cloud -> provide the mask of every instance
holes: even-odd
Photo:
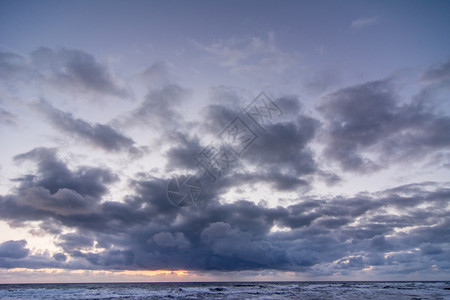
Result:
[[[178,106],[190,95],[190,91],[176,84],[168,84],[161,88],[150,90],[142,103],[134,110],[116,120],[116,122],[128,125],[149,125],[164,131],[171,131],[177,129],[183,121],[182,115],[177,111],[179,107]]]
[[[419,155],[413,152],[446,148],[446,143],[437,135],[436,142],[423,132],[444,132],[446,119],[416,102],[400,102],[390,80],[381,80],[341,89],[327,95],[317,107],[323,116],[322,122],[307,114],[295,96],[273,99],[286,112],[278,119],[267,123],[263,132],[247,118],[248,125],[258,131],[259,137],[235,166],[217,182],[206,187],[196,207],[180,209],[172,205],[167,198],[167,178],[151,172],[136,174],[128,180],[127,195],[114,201],[104,197],[119,178],[109,169],[86,166],[71,168],[59,158],[55,149],[38,148],[15,157],[15,162],[30,161],[36,164],[36,170],[13,180],[17,185],[9,194],[0,196],[0,218],[14,226],[25,226],[31,221],[36,224],[32,234],[51,233],[55,238],[55,244],[59,249],[57,254],[34,254],[15,259],[4,257],[0,264],[5,267],[84,269],[89,270],[132,270],[185,269],[204,272],[214,271],[271,270],[306,272],[312,276],[325,276],[329,274],[346,274],[373,267],[372,274],[381,275],[391,272],[401,274],[417,270],[432,273],[433,264],[444,270],[448,270],[448,210],[446,204],[450,193],[447,185],[428,182],[398,187],[388,190],[351,196],[313,196],[304,192],[284,207],[267,205],[278,192],[297,192],[310,186],[312,180],[320,177],[331,182],[339,180],[338,176],[320,169],[311,145],[319,139],[325,141],[325,151],[338,150],[343,155],[327,156],[351,170],[370,170],[370,166],[351,163],[346,155],[350,154],[364,161],[366,153],[392,153],[393,158],[406,160]],[[165,122],[176,119],[176,126],[164,128],[166,169],[193,172],[197,167],[191,157],[203,148],[201,134],[217,135],[237,114],[243,118],[239,92],[223,88],[211,93],[211,105],[205,107],[200,117],[188,127],[178,111],[178,106],[189,93],[176,84],[149,91],[145,101],[128,114],[130,121],[164,127]],[[96,126],[50,106],[43,106],[45,113],[68,130],[95,137]],[[236,187],[250,187],[257,184],[269,185],[273,194],[263,195],[259,204],[249,201],[240,193],[225,193]],[[372,155],[373,164],[379,166],[383,161]],[[405,138],[408,143],[396,144],[391,142]],[[424,143],[424,149],[416,146]]]
[[[53,256],[54,259],[58,261],[62,261],[63,262],[67,260],[67,256],[63,253],[55,253]]]
[[[238,228],[233,228],[230,224],[222,222],[215,222],[204,229],[201,233],[201,241],[209,247],[214,255],[220,256],[223,260],[228,261],[231,259],[242,261],[246,261],[246,264],[256,269],[268,267],[273,264],[281,264],[287,262],[286,256],[282,249],[272,243],[261,240],[255,239],[251,233],[242,231]],[[217,268],[224,270],[228,269],[235,270],[240,267],[226,264],[221,261]]]
[[[351,24],[351,28],[355,30],[360,30],[368,26],[378,23],[379,19],[378,15],[374,17],[367,17],[354,20]]]
[[[310,180],[307,176],[324,173],[319,171],[309,145],[313,141],[320,126],[320,121],[305,115],[297,98],[293,97],[283,97],[273,100],[288,111],[273,122],[267,122],[265,131],[260,130],[249,118],[242,117],[244,122],[255,131],[257,131],[258,138],[249,146],[247,151],[239,159],[218,135],[238,116],[242,113],[242,108],[238,107],[235,94],[222,89],[214,90],[211,95],[213,104],[204,107],[201,113],[202,118],[193,125],[189,124],[189,128],[196,128],[195,135],[182,132],[171,133],[173,143],[165,153],[168,160],[165,168],[170,171],[183,169],[192,172],[203,172],[198,160],[202,160],[205,148],[225,154],[221,159],[225,170],[216,175],[221,177],[220,189],[224,190],[234,187],[258,184],[270,185],[274,188],[286,191],[307,188]],[[202,145],[200,141],[200,135],[208,136],[207,144]],[[252,172],[245,171],[250,168]]]
[[[422,253],[426,255],[435,255],[440,254],[444,252],[440,245],[435,245],[428,243],[426,243],[422,245],[421,248]]]
[[[22,56],[13,52],[0,52],[0,78],[3,78],[2,83],[13,83],[12,87],[16,88],[20,84],[30,85],[30,83],[35,83],[61,91],[65,93],[69,92],[76,95],[81,96],[91,93],[96,96],[104,96],[108,95],[122,98],[126,98],[130,97],[130,91],[114,75],[108,67],[97,61],[93,55],[82,50],[61,48],[55,50],[48,48],[42,47],[35,50],[30,54],[30,58]]]
[[[337,161],[344,170],[363,172],[369,172],[378,170],[386,165],[411,160],[417,157],[424,157],[438,151],[450,149],[450,138],[447,133],[450,129],[450,117],[434,112],[418,101],[401,104],[390,80],[379,80],[341,89],[333,92],[324,97],[317,107],[324,116],[327,122],[325,141],[326,145],[324,155],[328,158]]]
[[[444,271],[448,266],[445,258],[448,254],[450,234],[446,206],[450,191],[448,186],[435,183],[421,183],[398,187],[373,194],[363,194],[352,197],[313,197],[305,195],[295,203],[285,207],[270,207],[237,198],[231,203],[222,204],[220,190],[207,190],[196,208],[178,209],[170,204],[166,195],[166,180],[143,173],[130,182],[128,195],[120,202],[101,199],[113,177],[105,170],[82,167],[83,172],[69,170],[62,161],[57,159],[54,151],[47,149],[36,149],[28,153],[18,156],[17,160],[30,159],[38,164],[37,174],[27,174],[20,179],[15,193],[0,197],[0,215],[3,220],[22,226],[17,221],[41,221],[40,230],[50,229],[49,222],[63,228],[72,228],[72,233],[55,233],[60,250],[57,256],[27,256],[25,250],[11,262],[11,251],[4,250],[2,265],[10,267],[57,267],[70,269],[129,270],[185,269],[202,271],[215,270],[229,271],[270,269],[296,271],[319,275],[360,270],[374,265],[376,274],[387,272],[405,273],[415,269],[425,270],[435,264]],[[0,246],[0,249],[25,249],[24,242]],[[270,231],[275,226],[289,230],[279,232]],[[59,179],[47,182],[57,174]]]
[[[35,108],[44,113],[55,128],[95,147],[111,152],[127,151],[132,154],[139,154],[143,150],[134,146],[135,142],[130,138],[123,135],[111,127],[107,125],[97,123],[93,124],[87,122],[81,119],[76,119],[69,113],[64,112],[54,107],[46,101],[41,101],[34,105]]]
[[[91,92],[121,97],[127,97],[128,93],[126,89],[120,86],[107,67],[97,62],[94,56],[81,50],[61,48],[57,50],[41,47],[31,53],[32,64],[41,75],[48,81],[56,87],[65,91],[73,91],[81,93]]]
[[[176,170],[188,170],[192,171],[196,169],[194,158],[195,155],[201,152],[203,148],[198,138],[194,137],[190,138],[189,136],[179,133],[177,134],[173,134],[171,141],[173,145],[166,151],[165,155],[167,159],[166,168],[167,171]]]
[[[441,65],[430,68],[423,73],[421,77],[421,80],[425,82],[430,82],[446,80],[450,80],[450,61],[447,62],[442,64]]]
[[[10,240],[12,241],[7,241],[0,244],[0,259],[8,258],[11,259],[22,259],[28,256],[29,252],[29,250],[25,247],[28,243],[24,240],[14,241]]]
[[[19,202],[22,201],[34,209],[56,214],[61,215],[71,215],[83,213],[86,213],[95,208],[94,204],[98,201],[88,196],[84,197],[73,190],[62,188],[58,189],[52,196],[48,190],[40,187],[35,188],[28,188],[23,194]]]
[[[22,56],[12,52],[0,52],[0,77],[3,81],[8,82],[12,80],[28,80],[32,78],[33,74],[32,67],[29,62],[26,58]]]
[[[144,83],[148,86],[158,86],[165,85],[169,84],[170,80],[173,76],[172,71],[173,68],[171,64],[166,61],[158,61],[148,67],[143,71],[139,74]]]
[[[235,186],[247,186],[258,183],[268,184],[275,190],[285,191],[308,187],[310,178],[305,177],[314,174],[319,170],[312,153],[309,144],[313,139],[320,125],[316,119],[308,117],[304,115],[298,115],[297,118],[288,122],[280,122],[266,126],[265,132],[256,140],[251,145],[240,160],[243,164],[254,171],[247,173],[237,166],[227,179],[227,183],[230,187]]]
[[[14,160],[18,162],[26,160],[30,160],[36,163],[38,168],[37,171],[39,176],[29,174],[14,180],[20,183],[21,189],[36,187],[41,187],[47,189],[51,194],[55,194],[58,190],[66,188],[72,190],[81,195],[85,196],[89,196],[97,199],[107,192],[106,184],[112,183],[118,179],[116,175],[109,170],[100,168],[95,168],[80,166],[77,170],[72,172],[63,161],[59,160],[54,149],[44,148],[36,148],[29,152],[15,156]]]
[[[91,236],[81,235],[74,233],[67,233],[69,234],[64,234],[59,236],[59,240],[61,240],[56,244],[59,246],[69,253],[74,251],[75,250],[79,250],[87,248],[91,248],[94,244],[94,240]],[[63,255],[65,254],[63,253],[59,253]]]
[[[252,37],[248,38],[236,37],[231,37],[227,39],[219,39],[208,45],[204,45],[194,41],[194,45],[213,56],[214,61],[218,61],[221,66],[228,68],[234,73],[245,75],[250,75],[260,77],[278,75],[288,70],[298,62],[298,54],[283,51],[277,46],[275,33],[271,32],[265,37]]]
[[[155,235],[154,234],[153,239],[158,246],[169,247],[187,248],[190,246],[190,242],[187,240],[182,232],[178,232],[174,235],[168,232],[161,232]]]
[[[290,122],[281,122],[268,126],[265,132],[246,153],[246,160],[263,168],[286,170],[292,171],[295,175],[310,174],[314,172],[316,168],[312,154],[307,147],[314,137],[320,125],[320,123],[315,119],[301,114],[297,119]]]
[[[0,124],[2,125],[13,126],[17,125],[17,116],[9,112],[2,109],[0,109]]]
[[[329,68],[321,71],[314,77],[306,82],[305,87],[312,92],[319,93],[323,92],[335,86],[339,83],[340,83],[340,74],[337,70]]]

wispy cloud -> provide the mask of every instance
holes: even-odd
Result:
[[[368,26],[373,25],[379,22],[379,17],[377,16],[373,17],[365,17],[354,20],[351,24],[351,28],[355,30],[360,30]]]
[[[130,138],[117,131],[117,130],[108,125],[99,123],[93,124],[87,122],[81,119],[74,118],[71,114],[60,110],[54,107],[49,103],[43,100],[33,105],[35,108],[45,114],[52,125],[57,129],[91,145],[110,152],[129,151],[130,153],[139,154],[142,149],[137,148],[134,146],[135,142]]]
[[[257,74],[273,73],[280,74],[291,68],[298,62],[298,52],[289,52],[283,51],[277,44],[275,32],[269,32],[266,37],[255,36],[250,38],[232,37],[215,41],[208,45],[206,45],[193,41],[195,45],[212,56],[221,66],[228,68],[234,73],[256,76],[261,76]]]

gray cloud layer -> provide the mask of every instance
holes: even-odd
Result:
[[[381,80],[342,89],[329,94],[318,107],[319,111],[323,113],[328,123],[326,138],[325,157],[337,160],[344,170],[358,171],[363,172],[372,171],[382,168],[384,164],[409,160],[442,150],[448,149],[450,145],[450,117],[433,111],[425,105],[425,98],[401,105],[390,80]],[[371,159],[368,154],[376,154],[377,160]]]
[[[127,96],[127,91],[116,83],[112,76],[106,67],[98,62],[92,55],[80,50],[62,48],[55,51],[48,48],[39,48],[31,54],[32,62],[44,77],[57,86],[67,90],[76,90],[81,92],[92,91],[104,94],[108,94],[121,97]]]
[[[45,83],[65,92],[69,91],[73,93],[95,93],[98,95],[107,95],[119,97],[129,97],[129,93],[114,77],[106,66],[98,62],[94,56],[81,50],[61,48],[56,50],[42,47],[32,52],[29,59],[18,54],[10,52],[0,52],[0,77],[7,83],[12,83],[16,84],[20,82],[28,84],[33,80],[43,84]]]
[[[130,124],[149,124],[161,130],[163,138],[158,146],[167,159],[166,170],[198,171],[191,156],[203,149],[200,134],[216,135],[236,116],[240,116],[260,135],[246,153],[215,184],[205,188],[202,201],[195,208],[178,209],[169,202],[166,195],[167,179],[150,172],[137,174],[128,181],[127,196],[119,201],[106,200],[104,196],[111,190],[109,186],[120,180],[113,170],[83,165],[71,170],[58,156],[57,150],[40,147],[14,157],[15,162],[30,161],[37,165],[37,170],[15,179],[16,188],[6,195],[0,196],[0,218],[15,226],[24,226],[31,220],[39,224],[33,233],[46,232],[54,235],[62,252],[54,254],[31,254],[24,241],[8,241],[0,245],[0,267],[56,267],[74,269],[175,269],[232,271],[273,269],[306,272],[319,276],[358,271],[371,267],[375,275],[404,274],[417,271],[432,275],[437,267],[444,275],[449,269],[450,241],[448,200],[450,193],[449,184],[429,182],[406,185],[372,194],[364,193],[349,197],[326,197],[300,196],[288,206],[267,207],[262,200],[258,205],[238,195],[231,204],[219,202],[222,195],[236,187],[251,187],[257,184],[269,185],[273,192],[267,199],[281,192],[294,192],[310,187],[315,176],[328,183],[340,181],[339,175],[322,170],[312,144],[323,141],[324,151],[323,160],[337,162],[341,171],[374,172],[394,163],[398,164],[448,151],[450,144],[450,121],[447,115],[437,112],[424,101],[425,91],[433,87],[444,89],[448,79],[447,64],[426,71],[423,76],[424,88],[410,101],[401,101],[391,80],[373,81],[337,90],[324,97],[317,107],[322,120],[307,115],[295,97],[282,97],[275,100],[285,112],[280,119],[268,124],[263,131],[243,115],[235,94],[229,91],[216,91],[211,105],[206,106],[198,121],[187,124],[177,108],[190,92],[175,83],[150,90],[143,101],[120,120]],[[41,61],[40,72],[49,78],[59,75],[65,83],[76,83],[77,88],[118,95],[122,95],[106,71],[89,55],[78,51],[41,49],[32,55],[34,62]],[[107,125],[87,123],[42,101],[38,106],[56,129],[108,151],[136,151],[133,140]],[[19,57],[6,55],[0,58],[10,73],[20,74],[28,64]],[[271,230],[274,226],[290,230],[275,232]],[[72,233],[63,233],[67,227]]]
[[[30,267],[55,266],[67,268],[112,269],[157,269],[226,270],[273,269],[307,271],[317,275],[324,275],[343,270],[359,270],[374,265],[378,273],[409,273],[413,264],[415,270],[430,271],[433,264],[446,271],[450,266],[446,258],[450,254],[447,242],[450,237],[447,203],[450,193],[449,187],[430,183],[403,186],[373,195],[366,194],[348,198],[302,198],[295,204],[284,207],[269,208],[244,200],[222,205],[218,201],[219,193],[209,192],[197,208],[179,209],[170,204],[165,195],[165,180],[149,176],[137,178],[129,184],[134,193],[126,198],[124,202],[101,201],[101,197],[116,178],[109,170],[86,167],[71,171],[56,156],[55,150],[40,148],[19,156],[17,160],[32,160],[38,164],[38,172],[16,180],[20,183],[17,193],[0,197],[0,215],[2,219],[15,224],[32,220],[41,221],[41,230],[55,233],[64,252],[52,257],[29,256],[23,242],[7,242],[0,246],[1,263],[3,267],[22,266]],[[273,225],[290,228],[290,232],[270,232]],[[58,233],[54,229],[63,226],[76,231],[69,234]],[[388,213],[391,209],[402,212],[398,214]],[[14,257],[13,252],[23,254]]]
[[[53,125],[53,126],[61,131],[89,144],[103,149],[103,150],[116,152],[124,150],[137,155],[141,150],[134,146],[135,142],[130,138],[125,136],[114,129],[110,126],[102,124],[91,124],[83,120],[74,118],[70,113],[67,113],[55,108],[50,104],[44,101],[41,101],[33,106],[44,114]]]

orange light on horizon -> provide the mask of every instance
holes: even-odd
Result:
[[[174,275],[182,277],[190,275],[188,270],[127,270],[123,271],[116,271],[115,274],[134,275],[152,276],[161,275]]]

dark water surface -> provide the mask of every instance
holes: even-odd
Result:
[[[7,299],[224,299],[368,299],[450,299],[450,281],[440,281],[438,282],[219,282],[197,283],[114,283],[60,284],[0,284],[0,299]]]

